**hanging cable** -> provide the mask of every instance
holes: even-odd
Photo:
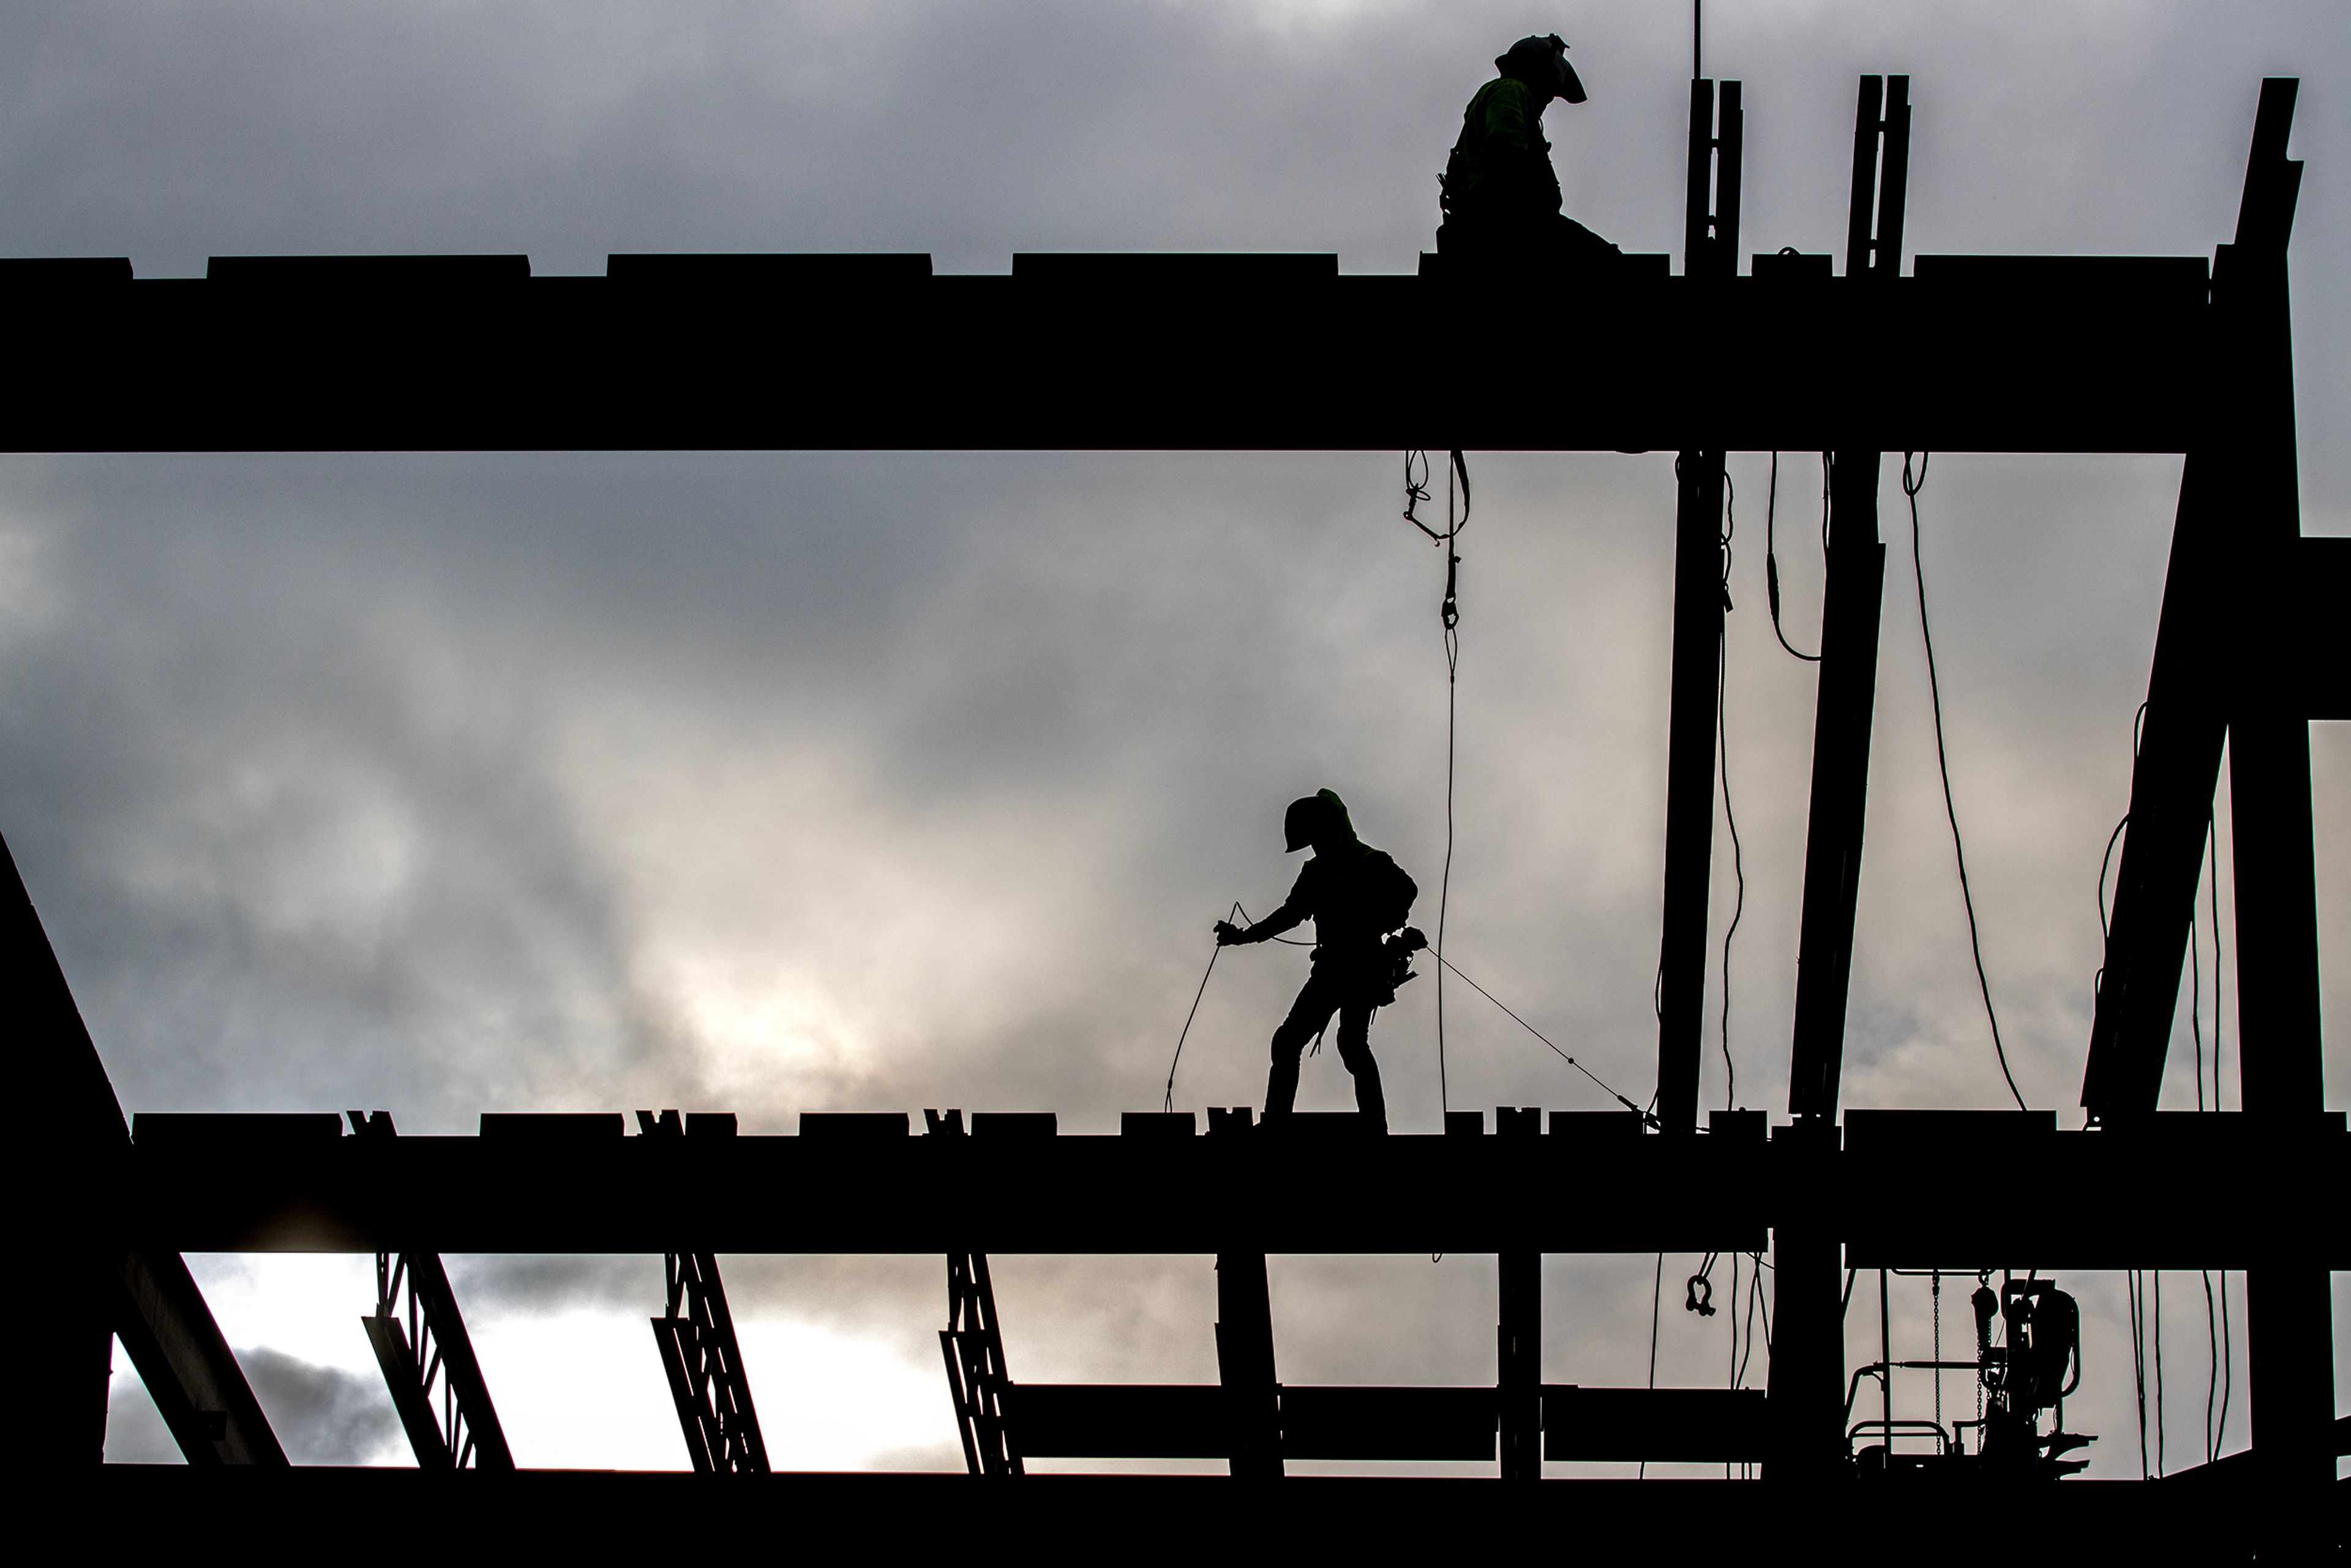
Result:
[[[1726,1071],[1725,1109],[1735,1109],[1735,1066],[1728,1040],[1731,1007],[1730,964],[1732,942],[1743,915],[1744,898],[1743,851],[1733,809],[1729,768],[1727,725],[1728,675],[1727,621],[1718,632],[1717,759],[1724,815],[1732,845],[1735,894],[1733,912],[1722,939],[1720,1040]],[[1723,476],[1725,489],[1725,522],[1720,539],[1722,597],[1726,619],[1730,610],[1729,581],[1735,530],[1735,489],[1726,470]],[[1767,527],[1767,571],[1770,565]]]
[[[2149,1478],[2147,1446],[2146,1370],[2143,1297],[2139,1270],[2126,1270],[2126,1293],[2133,1354],[2138,1442],[2143,1480]]]
[[[1447,677],[1447,712],[1446,787],[1446,850],[1440,884],[1437,948],[1443,947],[1449,905],[1449,880],[1455,843],[1455,801],[1458,666],[1459,655],[1458,580],[1460,563],[1457,538],[1469,518],[1472,491],[1463,453],[1458,448],[1448,452],[1446,528],[1441,533],[1417,516],[1418,506],[1431,499],[1428,454],[1407,452],[1405,462],[1406,504],[1403,516],[1447,552],[1447,576],[1440,617]],[[1437,974],[1436,1001],[1441,1111],[1449,1111],[1443,967]],[[1457,485],[1460,509],[1457,519],[1455,508]]]
[[[1778,452],[1771,453],[1770,485],[1767,495],[1766,573],[1768,606],[1775,635],[1785,651],[1801,660],[1819,663],[1820,653],[1804,653],[1789,642],[1782,629],[1781,587],[1775,550],[1775,524]]]
[[[2020,1111],[2028,1109],[2010,1071],[1981,955],[1980,937],[1949,776],[1943,720],[1923,573],[1917,496],[1924,484],[1929,455],[1921,452],[1916,478],[1912,475],[1911,453],[1905,452],[1902,486],[1908,501],[1913,533],[1914,571],[1929,682],[1938,765],[1970,934],[1972,957],[2001,1074]]]
[[[1760,1250],[1748,1254],[1752,1265],[1745,1312],[1744,1347],[1734,1381],[1734,1387],[1744,1387],[1749,1364],[1755,1343],[1754,1324],[1761,1300],[1761,1275],[1764,1267]],[[1769,1352],[1769,1327],[1767,1312],[1765,1327],[1767,1356]]]
[[[1653,1301],[1652,1325],[1647,1387],[1651,1390],[1655,1390],[1662,1285],[1662,1270],[1664,1252],[1656,1254],[1656,1270],[1653,1281]],[[1639,1477],[1645,1479],[1646,1460],[1640,1463]]]
[[[2162,1351],[2162,1309],[2161,1270],[2153,1270],[2153,1361],[2155,1385],[2156,1475],[2159,1479],[2165,1475],[2167,1468],[2165,1408]]]
[[[2096,893],[2096,905],[2102,938],[2101,966],[2094,975],[2093,1002],[2102,994],[2105,946],[2110,938],[2111,929],[2106,891],[2108,875],[2116,849],[2131,820],[2127,809],[2116,822],[2103,852]],[[2149,704],[2143,700],[2135,714],[2133,748],[2134,774],[2143,736],[2144,726]]]
[[[1718,758],[1724,814],[1732,846],[1735,891],[1733,913],[1726,929],[1722,944],[1720,1040],[1726,1072],[1725,1109],[1735,1109],[1735,1065],[1728,1039],[1731,1009],[1730,962],[1732,941],[1743,915],[1744,898],[1743,850],[1732,804],[1729,770],[1727,725],[1727,636],[1719,638]]]
[[[2233,1395],[2233,1354],[2229,1296],[2229,1271],[2223,1269],[2220,1281],[2220,1343],[2222,1361],[2222,1378],[2219,1421],[2213,1441],[2216,1458],[2224,1453],[2226,1427]]]
[[[1173,1087],[1181,1054],[1213,968],[1223,949],[1223,944],[1219,943],[1213,947],[1211,956],[1185,1021],[1173,1056],[1163,1098],[1163,1112],[1173,1113]],[[1237,901],[1232,907],[1232,914],[1239,915],[1245,923],[1248,918]]]
[[[2221,1019],[2227,1016],[2221,1006],[2221,979],[2225,975],[2220,942],[2220,830],[2210,817],[2205,818],[2205,838],[2212,846],[2212,1110],[2222,1110],[2220,1090],[2220,1049],[2221,1045]],[[2229,1331],[2229,1270],[2220,1270],[2220,1423],[2212,1431],[2212,1458],[2218,1458],[2229,1441],[2229,1403],[2236,1395],[2236,1341]],[[2238,1105],[2243,1105],[2245,1095],[2238,1092]]]
[[[2222,936],[2218,884],[2220,876],[2219,846],[2216,828],[2208,813],[2208,839],[2210,844],[2211,873],[2210,891],[2210,926],[2214,972],[2214,1022],[2212,1052],[2213,1109],[2218,1112],[2223,1109],[2221,1067],[2223,1023],[2223,967]]]

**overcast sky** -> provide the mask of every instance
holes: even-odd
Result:
[[[1444,849],[1440,558],[1399,518],[1397,453],[0,458],[0,818],[127,1110],[392,1110],[404,1132],[469,1132],[485,1109],[729,1108],[764,1133],[810,1109],[1049,1108],[1085,1133],[1154,1104],[1217,917],[1236,899],[1260,915],[1289,887],[1281,806],[1327,784],[1433,894]],[[1631,250],[1677,246],[1688,16],[1675,6],[1350,4],[57,4],[0,15],[0,255],[129,255],[141,277],[198,276],[212,254],[520,251],[538,274],[600,272],[610,251],[911,249],[974,273],[1046,248],[1335,250],[1348,272],[1405,272],[1432,242],[1437,171],[1493,54],[1527,31],[1562,31],[1593,96],[1547,120],[1572,213]],[[2351,534],[2351,39],[2338,5],[1718,3],[1708,10],[1707,69],[1747,84],[1746,250],[1839,247],[1856,72],[1912,74],[1911,250],[2201,254],[2230,236],[2261,77],[2304,77],[2293,152],[2308,162],[2293,250],[2304,529]],[[1466,545],[1452,953],[1468,972],[1635,1099],[1653,1089],[1673,490],[1670,456],[1472,455],[1479,503]],[[1938,455],[1919,501],[1954,778],[2001,1024],[2025,1097],[2073,1126],[2098,949],[2097,863],[2126,796],[2179,469],[2178,460]],[[1844,1101],[1858,1107],[2004,1104],[1970,962],[1929,727],[1906,514],[1887,507],[1888,600]],[[957,1464],[935,1347],[944,1270],[928,1259],[726,1260],[777,1462],[856,1467]],[[1726,1042],[1710,1022],[1704,1096],[1783,1112],[1814,681],[1779,648],[1762,607],[1769,455],[1737,454],[1728,757],[1746,882]],[[659,1307],[659,1259],[454,1260],[502,1416],[525,1464],[683,1465],[643,1318]],[[405,1458],[357,1323],[372,1292],[365,1259],[193,1260],[280,1432],[308,1458]],[[1289,1382],[1490,1380],[1492,1260],[1276,1259],[1277,1350]],[[1015,1376],[1156,1381],[1214,1378],[1207,1259],[999,1261]],[[1551,1260],[1545,1376],[1559,1382],[1644,1379],[1653,1258]],[[1251,1103],[1301,956],[1261,947],[1220,962],[1186,1053],[1178,1104]],[[1453,1105],[1608,1103],[1510,1021],[1456,988],[1447,1008]],[[2091,1367],[2068,1424],[2099,1433],[2094,1474],[2137,1474],[2137,1437],[2119,1277],[2082,1277]],[[1416,982],[1374,1030],[1400,1130],[1439,1125],[1432,985]],[[1792,641],[1818,643],[1818,458],[1784,454],[1777,534]],[[2201,1281],[2166,1277],[2168,1460],[2199,1458],[2206,1365]],[[2351,929],[2351,738],[2313,730],[2323,926]],[[1729,1329],[1677,1310],[1690,1259],[1667,1259],[1660,1381],[1721,1381]],[[1543,314],[1564,342],[1601,301],[1567,295],[1498,329],[1490,361],[1407,360],[1408,374],[1507,378]],[[170,1451],[120,1356],[116,1457]],[[2328,972],[2330,1107],[2343,1108],[2350,993],[2340,960]],[[1896,1299],[1900,1349],[1925,1354],[1932,1322],[1923,1286]],[[1330,1053],[1308,1062],[1303,1105],[1350,1103]],[[2186,1007],[2165,1104],[2196,1103]],[[1734,893],[1727,836],[1718,834],[1717,944]],[[2245,1437],[2241,1309],[2231,1448]],[[2233,975],[2221,1093],[2236,1105]]]

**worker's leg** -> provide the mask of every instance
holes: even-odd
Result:
[[[1621,248],[1575,221],[1562,214],[1555,217],[1542,234],[1541,248],[1559,263],[1577,269],[1597,269],[1613,267],[1623,262]]]
[[[1381,1074],[1367,1040],[1373,1009],[1367,1005],[1351,1002],[1339,1010],[1338,1049],[1342,1061],[1353,1077],[1358,1109],[1372,1130],[1383,1134],[1388,1129]]]
[[[1299,1080],[1301,1057],[1308,1042],[1322,1030],[1338,1004],[1336,988],[1329,978],[1318,971],[1311,975],[1296,999],[1290,1013],[1272,1036],[1271,1061],[1264,1114],[1269,1119],[1288,1114],[1292,1110]]]

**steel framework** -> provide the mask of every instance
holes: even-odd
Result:
[[[1384,373],[1398,333],[1447,345],[1490,302],[1475,277],[1341,277],[1332,256],[1019,256],[1009,277],[934,277],[926,256],[612,256],[605,278],[533,278],[522,257],[216,258],[204,281],[134,281],[128,262],[0,262],[21,329],[0,431],[12,449],[46,451],[831,447],[1485,447],[1679,451],[1656,1136],[1630,1116],[1511,1115],[1430,1137],[1341,1138],[1362,1201],[1338,1209],[1259,1202],[1339,1155],[1310,1117],[1282,1141],[1249,1134],[1246,1116],[1130,1115],[1119,1137],[1055,1136],[1050,1118],[872,1117],[803,1117],[799,1137],[624,1136],[621,1118],[486,1118],[479,1139],[347,1138],[332,1117],[124,1119],[11,860],[0,936],[16,963],[19,1051],[45,1117],[30,1167],[59,1198],[27,1218],[30,1256],[62,1262],[66,1351],[31,1369],[30,1407],[54,1418],[41,1458],[79,1471],[100,1451],[108,1339],[119,1333],[191,1460],[268,1469],[285,1458],[179,1256],[193,1249],[340,1249],[379,1253],[378,1343],[396,1391],[444,1375],[449,1413],[408,1426],[419,1449],[510,1465],[438,1263],[438,1250],[662,1251],[671,1263],[665,1354],[696,1468],[757,1469],[765,1462],[715,1269],[717,1250],[932,1250],[950,1258],[946,1359],[967,1461],[983,1477],[1019,1476],[1025,1454],[1209,1454],[1263,1481],[1295,1457],[1479,1457],[1530,1482],[1545,1457],[1760,1458],[1771,1497],[1884,1521],[1901,1505],[1842,1482],[1848,1405],[1840,1272],[2015,1260],[2048,1268],[2238,1268],[2248,1272],[2253,1448],[2186,1486],[2068,1483],[2004,1505],[2081,1538],[2303,1547],[2341,1528],[2328,1270],[2351,1266],[2351,1232],[2322,1217],[2351,1145],[2323,1082],[2307,722],[2351,716],[2351,675],[2334,611],[2351,591],[2351,545],[2300,537],[2286,256],[2301,167],[2284,155],[2296,84],[2263,83],[2235,238],[2203,258],[1920,256],[1903,276],[1908,78],[1862,78],[1844,277],[1827,256],[1761,256],[1737,276],[1743,106],[1737,83],[1692,84],[1684,272],[1635,257],[1583,335],[1589,372],[1493,402],[1455,383]],[[1920,449],[2184,453],[2187,458],[2077,1133],[2030,1113],[1838,1112],[1886,559],[1876,519],[1882,452]],[[1787,1124],[1698,1119],[1725,452],[1828,452],[1834,492]],[[1776,1257],[1769,1393],[1572,1389],[1538,1381],[1541,1253],[1762,1249]],[[1494,1251],[1503,1262],[1496,1385],[1476,1389],[1290,1389],[1279,1383],[1264,1277],[1267,1251]],[[1006,1368],[986,1250],[1215,1253],[1220,1384],[1196,1389],[1023,1385]],[[2244,1098],[2240,1113],[2178,1115],[2155,1109],[2223,744],[2231,767]],[[1330,1482],[1234,1490],[1031,1476],[975,1505],[1007,1521],[1196,1497],[1208,1521],[1270,1504],[1327,1524],[1370,1495],[1406,1534],[1456,1505],[1446,1483]],[[2002,1207],[1959,1191],[1883,1185],[1896,1150],[1910,1162],[1995,1153],[2065,1200]],[[775,1496],[849,1508],[930,1494],[930,1481],[774,1477]],[[601,1487],[651,1499],[666,1482],[520,1478],[448,1509],[523,1508]],[[1106,312],[1147,374],[1104,400],[1087,375]],[[299,1508],[401,1496],[396,1479],[339,1477],[270,1494]],[[2147,1202],[2153,1181],[2186,1163],[2231,1168],[2237,1185]],[[115,1478],[194,1517],[252,1494]],[[1780,366],[1768,399],[1702,371],[1727,356]],[[204,365],[204,396],[121,399],[124,380],[166,384]],[[789,347],[795,382],[742,396],[748,371]],[[1698,1519],[1746,1505],[1670,1482],[1679,1505]],[[1323,366],[1315,397],[1249,366]],[[1603,1211],[1545,1199],[1593,1182],[1617,1195]],[[768,1194],[822,1189],[822,1205],[776,1205]],[[1899,342],[1905,374],[1872,368]]]

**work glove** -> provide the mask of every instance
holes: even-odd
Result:
[[[1217,921],[1214,927],[1217,946],[1241,945],[1249,941],[1248,934],[1241,928],[1228,921]]]

